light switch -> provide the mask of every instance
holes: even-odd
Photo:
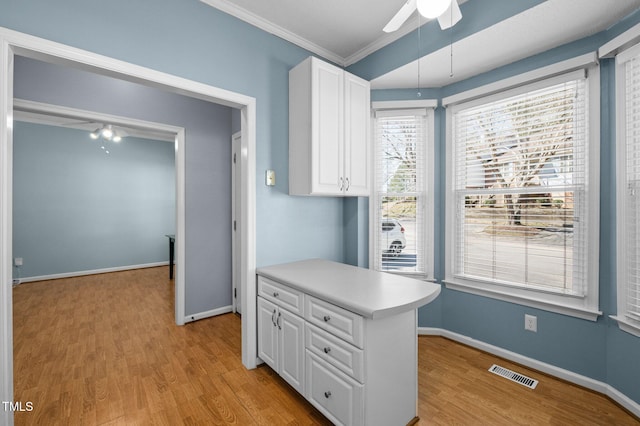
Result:
[[[275,171],[273,170],[266,170],[266,175],[265,182],[267,186],[275,186]]]

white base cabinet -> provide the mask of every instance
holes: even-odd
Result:
[[[304,393],[304,331],[305,323],[302,318],[271,302],[262,297],[258,297],[258,356],[273,369],[295,389],[300,393]]]
[[[417,317],[415,309],[378,319],[367,318],[263,276],[258,276],[258,345],[260,358],[275,370],[333,423],[339,425],[405,425],[413,421],[417,414]],[[285,303],[291,311],[282,307]]]

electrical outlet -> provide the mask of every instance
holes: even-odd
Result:
[[[533,332],[537,332],[537,317],[532,315],[525,314],[525,330],[527,330]]]
[[[17,258],[14,258],[14,265],[18,267],[23,265],[23,258],[19,257],[15,257]]]

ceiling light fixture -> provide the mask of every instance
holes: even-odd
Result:
[[[104,124],[89,134],[90,138],[94,140],[102,139],[103,141],[101,147],[101,149],[105,151],[105,153],[109,154],[109,150],[106,149],[104,145],[104,141],[109,141],[117,143],[121,141],[122,137],[111,124]]]
[[[448,9],[451,4],[451,0],[417,0],[417,9],[421,15],[428,19],[434,19],[438,17],[444,13]]]
[[[122,137],[111,124],[106,124],[98,128],[89,134],[90,138],[96,140],[102,138],[109,141],[118,142],[122,141]]]
[[[112,127],[112,125],[107,125],[103,127],[101,131],[102,137],[108,140],[111,140],[114,134]]]

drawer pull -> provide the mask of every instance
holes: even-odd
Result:
[[[323,350],[325,354],[328,354],[331,350],[331,348],[329,347],[325,347]]]
[[[324,321],[326,322],[330,321],[331,317],[329,315],[325,315],[323,318]]]
[[[324,394],[325,398],[327,398],[327,399],[331,397],[331,392],[329,391],[325,391]]]
[[[273,297],[277,298],[278,296],[279,298],[279,293],[278,292],[274,292],[273,295]]]

